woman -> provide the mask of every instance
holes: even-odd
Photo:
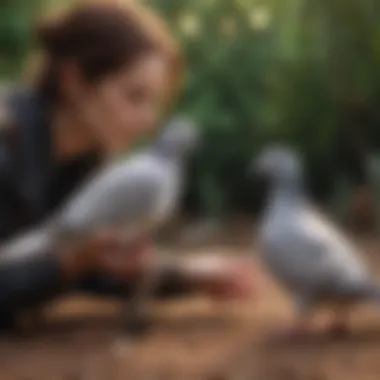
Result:
[[[79,5],[63,15],[41,25],[37,33],[37,41],[43,54],[43,68],[31,88],[15,91],[3,99],[1,116],[0,163],[0,232],[2,240],[31,227],[45,218],[67,197],[85,175],[103,160],[117,155],[140,137],[153,132],[161,112],[172,100],[179,86],[182,73],[182,61],[177,47],[161,22],[145,10],[132,6],[119,5],[97,1]],[[104,231],[77,246],[50,254],[46,252],[25,262],[0,267],[0,307],[3,327],[13,325],[16,315],[51,299],[63,291],[73,288],[91,292],[117,294],[125,290],[125,281],[132,281],[146,263],[147,247],[134,247],[136,260],[120,261],[120,250],[127,249],[119,245],[113,233]],[[250,287],[241,281],[243,272],[224,269],[218,273],[211,269],[205,276],[200,268],[188,270],[186,265],[167,274],[157,294],[163,296],[198,289],[211,293],[227,293],[236,290],[246,290]]]

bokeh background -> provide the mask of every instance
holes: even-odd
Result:
[[[357,162],[359,150],[364,154],[374,196],[374,210],[380,215],[380,98],[380,0],[143,0],[161,14],[181,42],[189,69],[188,80],[175,111],[188,113],[198,122],[204,135],[202,148],[190,166],[185,209],[203,220],[233,220],[232,214],[255,215],[261,210],[265,199],[265,187],[247,176],[247,164],[261,147],[270,142],[281,141],[292,144],[304,154],[307,171],[307,184],[313,197],[342,221],[346,220],[351,196],[358,190],[349,174]],[[269,351],[263,348],[259,337],[292,316],[286,297],[276,288],[264,285],[264,296],[240,309],[235,305],[219,305],[208,302],[176,301],[170,306],[160,305],[152,312],[158,321],[156,331],[135,350],[128,360],[122,356],[116,360],[109,343],[117,336],[120,310],[104,303],[87,306],[87,299],[49,308],[50,330],[46,326],[21,340],[9,341],[0,338],[0,379],[125,379],[126,373],[129,378],[172,379],[211,379],[254,378],[270,380],[289,379],[339,380],[378,379],[380,371],[379,315],[366,310],[354,313],[354,336],[348,340]],[[33,46],[32,26],[41,12],[68,4],[72,0],[0,0],[0,88],[23,80]],[[252,255],[252,227],[250,222],[248,227],[222,230],[216,242],[200,247],[199,254],[219,252],[221,246],[230,255]],[[376,277],[380,279],[380,246],[378,236],[373,235],[360,245]],[[158,376],[137,377],[132,374],[146,369]],[[235,351],[241,356],[235,364],[225,359]],[[210,362],[220,376],[206,376]],[[240,377],[248,362],[253,376]],[[219,322],[221,318],[237,320],[228,327]],[[236,373],[229,375],[225,367],[233,367]],[[175,245],[173,251],[183,253],[180,249]]]
[[[371,159],[367,162],[376,181],[376,149],[380,141],[378,126],[380,119],[380,2],[372,0],[146,0],[148,4],[162,14],[182,43],[189,69],[188,81],[178,106],[180,111],[187,112],[200,123],[204,136],[203,148],[190,168],[190,180],[185,204],[188,210],[212,218],[232,213],[252,213],[259,211],[263,194],[261,187],[246,176],[247,163],[260,147],[271,141],[285,141],[294,145],[304,153],[307,162],[308,184],[315,198],[330,205],[338,214],[344,212],[346,195],[351,192],[345,169],[351,158],[344,155],[344,148],[347,141],[361,144],[364,138]],[[0,79],[5,82],[17,81],[25,67],[26,57],[30,52],[33,36],[30,29],[38,14],[48,8],[68,3],[63,0],[0,0]]]

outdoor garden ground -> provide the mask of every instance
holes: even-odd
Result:
[[[0,344],[0,380],[117,380],[121,379],[162,380],[215,380],[219,379],[244,380],[377,380],[380,375],[380,307],[368,306],[353,311],[350,317],[352,322],[352,336],[344,339],[311,338],[296,344],[265,344],[265,338],[274,326],[291,320],[292,313],[285,295],[268,279],[268,286],[258,300],[251,304],[216,304],[202,297],[151,305],[155,324],[151,334],[133,346],[123,345],[121,338],[120,303],[110,301],[85,299],[81,297],[61,301],[47,311],[48,321],[19,337],[3,338]],[[380,280],[380,240],[367,239],[358,243],[362,247],[374,273]],[[246,254],[250,234],[242,233],[239,239],[235,237],[228,242],[218,241],[213,248],[202,248],[203,252],[209,249],[217,250],[221,248],[230,254]]]

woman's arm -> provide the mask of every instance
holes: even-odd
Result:
[[[65,282],[61,262],[53,255],[42,255],[38,257],[34,257],[22,262],[14,263],[8,263],[0,267],[0,309],[2,314],[8,315],[7,320],[20,312],[29,308],[37,306],[41,303],[50,300],[62,291]]]
[[[91,237],[73,246],[64,248],[55,252],[42,252],[23,260],[11,261],[3,261],[0,265],[0,324],[3,319],[8,325],[19,313],[36,307],[47,301],[51,300],[66,289],[73,289],[80,278],[84,278],[90,273],[98,272],[111,276],[115,274],[114,265],[110,260],[113,254],[119,255],[124,250],[113,232],[106,232]],[[129,269],[130,265],[126,259],[124,264],[118,265],[117,273],[123,273],[123,267],[126,274]]]

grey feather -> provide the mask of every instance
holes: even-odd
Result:
[[[302,183],[302,163],[300,157],[289,148],[276,147],[265,150],[254,163],[256,173],[262,173],[270,182],[271,192],[268,204],[262,224],[260,237],[261,241],[263,260],[273,274],[293,295],[297,299],[312,305],[327,301],[356,301],[368,299],[380,301],[378,286],[372,282],[368,270],[360,258],[358,250],[354,245],[337,227],[321,214],[316,211],[308,199]]]
[[[159,215],[160,202],[170,195],[173,205],[180,188],[179,178],[176,176],[180,174],[176,163],[168,162],[147,152],[136,156],[124,163],[119,163],[107,168],[102,176],[98,177],[88,185],[85,193],[80,192],[64,210],[55,223],[63,235],[89,233],[105,227],[121,227],[127,235],[133,238],[143,232],[144,227],[148,228],[154,222],[158,223],[161,218],[165,218],[171,210],[168,204],[166,209]]]

